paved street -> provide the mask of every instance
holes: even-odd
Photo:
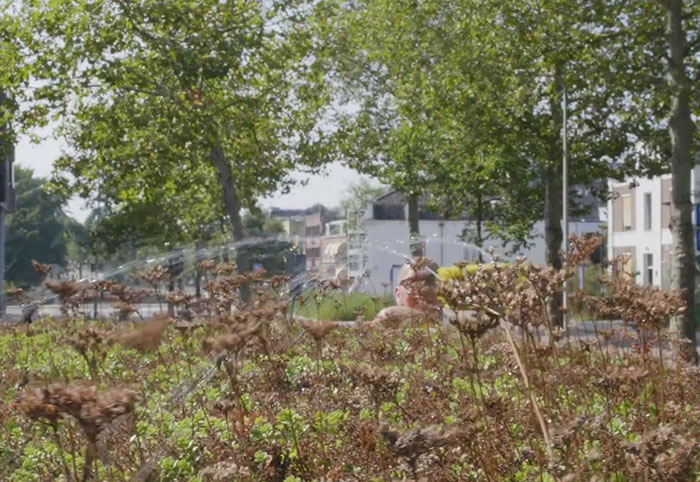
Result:
[[[150,317],[162,311],[167,311],[167,303],[160,304],[156,303],[142,304],[138,305],[140,314],[145,318]],[[61,304],[46,304],[41,306],[35,318],[43,316],[61,316]],[[97,314],[99,318],[107,318],[113,316],[116,310],[111,303],[103,303],[97,305]],[[22,314],[22,307],[18,305],[9,305],[6,310],[6,320],[13,320],[21,318]],[[84,306],[83,311],[87,317],[94,318],[94,306],[90,304]]]

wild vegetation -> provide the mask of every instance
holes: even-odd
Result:
[[[291,320],[283,277],[266,277],[262,271],[241,277],[230,266],[204,262],[211,275],[201,300],[178,292],[167,297],[179,307],[179,319],[162,315],[146,322],[95,322],[68,316],[9,327],[0,333],[0,391],[0,478],[11,481],[40,480],[255,480],[278,481],[324,480],[694,480],[700,469],[697,440],[700,433],[700,371],[686,362],[665,327],[679,312],[679,296],[636,286],[625,279],[602,279],[607,294],[581,297],[588,310],[623,322],[601,326],[589,337],[559,331],[548,318],[546,305],[570,273],[518,263],[492,265],[439,284],[439,295],[450,308],[473,310],[450,325],[435,323],[432,317],[382,326],[360,319],[356,324]],[[124,306],[137,297],[128,287],[103,283],[98,287]],[[67,315],[76,297],[89,298],[94,287],[55,287],[64,293]],[[573,242],[572,256],[585,260],[597,241]],[[240,301],[239,288],[246,284],[254,294],[244,306]]]
[[[463,237],[481,247],[492,236],[516,246],[530,242],[536,222],[545,222],[546,263],[560,270],[564,203],[572,216],[587,209],[590,196],[607,201],[608,181],[671,174],[672,287],[683,294],[685,310],[675,321],[688,340],[695,341],[694,305],[696,268],[691,173],[697,158],[700,134],[694,122],[699,116],[700,3],[691,1],[640,2],[636,0],[516,0],[424,0],[420,2],[316,0],[245,2],[234,0],[90,0],[37,0],[30,2],[0,0],[0,89],[0,150],[7,153],[19,136],[37,136],[37,127],[46,127],[69,148],[55,163],[50,189],[65,197],[78,195],[98,205],[99,217],[91,230],[90,252],[148,239],[148,244],[208,242],[222,235],[239,241],[246,236],[242,212],[255,209],[261,198],[291,189],[299,172],[315,173],[334,160],[376,177],[406,197],[409,233],[419,235],[419,214],[425,197],[446,216],[463,216],[475,222]],[[570,186],[568,203],[562,201],[564,171]],[[559,318],[559,298],[553,297],[551,315]],[[245,266],[251,261],[244,256],[237,263]]]

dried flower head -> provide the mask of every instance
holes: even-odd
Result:
[[[19,287],[14,287],[16,288],[10,288],[6,290],[6,294],[10,297],[16,299],[20,299],[24,295],[24,291],[23,289]]]
[[[389,372],[378,367],[356,366],[347,367],[350,376],[354,383],[368,388],[375,404],[383,401],[392,400],[395,396],[400,384],[399,379],[394,372]]]
[[[104,343],[106,335],[105,332],[91,328],[87,328],[79,332],[77,336],[68,340],[68,344],[74,348],[82,355],[84,356],[91,353],[91,352],[104,351]]]
[[[573,267],[588,263],[592,254],[603,244],[603,237],[599,235],[594,235],[579,237],[574,235],[569,238],[568,261],[568,266]]]
[[[48,264],[42,264],[35,260],[32,260],[32,265],[40,281],[43,282],[52,270],[52,265]]]
[[[240,480],[244,479],[250,475],[250,470],[246,467],[240,467],[233,460],[219,462],[211,466],[206,467],[198,474],[204,481],[221,482],[235,480]]]
[[[382,424],[380,427],[380,432],[392,451],[407,461],[413,472],[415,479],[416,471],[416,464],[418,457],[436,448],[445,446],[454,443],[460,439],[460,432],[456,430],[445,430],[441,427],[435,426],[431,426],[423,428],[416,428],[403,432],[395,431],[389,429],[388,425]]]
[[[236,273],[237,267],[235,263],[226,262],[222,262],[215,266],[214,271],[217,276],[230,276]]]
[[[163,266],[155,266],[146,270],[138,276],[152,286],[155,287],[162,284],[170,278],[170,272],[167,267]]]
[[[70,416],[76,419],[90,441],[94,441],[101,430],[109,423],[119,416],[132,412],[134,407],[135,397],[134,392],[124,389],[119,389],[103,392],[98,391],[96,387],[78,383],[70,384],[54,383],[45,388],[36,388],[27,390],[21,394],[13,406],[28,416],[35,419],[46,419],[49,423],[54,424],[63,416]]]
[[[157,349],[160,344],[164,332],[166,328],[172,321],[168,316],[160,316],[151,321],[144,322],[134,329],[120,331],[110,336],[111,340],[124,346],[129,348],[133,348],[140,351],[151,351]]]
[[[305,320],[301,322],[301,325],[308,334],[317,342],[322,341],[330,332],[339,327],[339,323],[335,322],[326,321],[322,322],[316,322]]]

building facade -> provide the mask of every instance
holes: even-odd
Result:
[[[318,211],[305,216],[305,248],[307,271],[316,272],[320,270],[321,266],[321,241],[325,224],[325,220],[322,212]]]
[[[351,279],[356,279],[362,276],[369,261],[367,251],[367,235],[363,225],[362,230],[349,231],[347,236],[348,242],[348,250],[347,263],[348,277]]]
[[[325,234],[321,239],[321,276],[325,278],[334,279],[345,279],[348,277],[347,264],[348,246],[347,229],[347,220],[337,220],[325,224]]]
[[[306,233],[305,229],[306,225],[305,220],[303,216],[294,216],[296,217],[283,218],[279,218],[284,230],[287,239],[300,239],[305,237]]]
[[[368,210],[363,223],[365,236],[362,246],[365,263],[355,266],[349,254],[349,274],[360,282],[359,290],[379,294],[390,294],[395,287],[398,272],[410,253],[407,208],[403,196],[395,192],[379,197]],[[425,255],[444,267],[463,260],[476,261],[480,258],[489,261],[491,251],[504,261],[523,257],[535,264],[545,264],[544,221],[537,222],[533,229],[533,238],[527,248],[513,252],[503,239],[493,238],[486,240],[482,249],[464,240],[466,233],[474,232],[475,223],[468,219],[445,219],[427,209],[427,199],[422,199],[419,205],[419,226]],[[596,208],[589,215],[571,220],[569,224],[570,234],[581,236],[587,233],[601,233],[605,219],[605,209]],[[354,252],[354,247],[349,249],[349,253]]]
[[[665,288],[671,287],[671,267],[672,237],[670,228],[671,218],[672,187],[670,174],[648,179],[636,179],[623,182],[610,181],[609,188],[612,197],[608,203],[609,220],[608,227],[608,252],[610,257],[617,260],[613,265],[613,270],[626,272],[640,284]],[[700,190],[699,179],[700,167],[696,166],[691,173],[691,201],[696,207]]]

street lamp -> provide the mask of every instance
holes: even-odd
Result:
[[[568,216],[569,212],[568,207],[568,143],[567,120],[567,112],[568,108],[566,83],[564,79],[563,75],[549,74],[538,74],[525,70],[517,69],[516,74],[533,74],[542,77],[548,77],[561,82],[562,90],[562,211],[563,251],[564,257],[563,266],[565,267],[567,262],[569,247],[569,225]],[[565,329],[568,329],[568,289],[567,282],[565,279],[562,289],[562,310],[563,308],[562,321]]]
[[[564,263],[568,263],[569,239],[568,206],[568,143],[567,120],[567,96],[566,83],[562,77],[562,89],[563,93],[562,98],[562,181],[563,187],[562,192],[563,204],[562,204],[564,255]],[[563,310],[562,319],[564,328],[568,330],[568,289],[567,282],[565,279],[562,294],[562,306]]]

